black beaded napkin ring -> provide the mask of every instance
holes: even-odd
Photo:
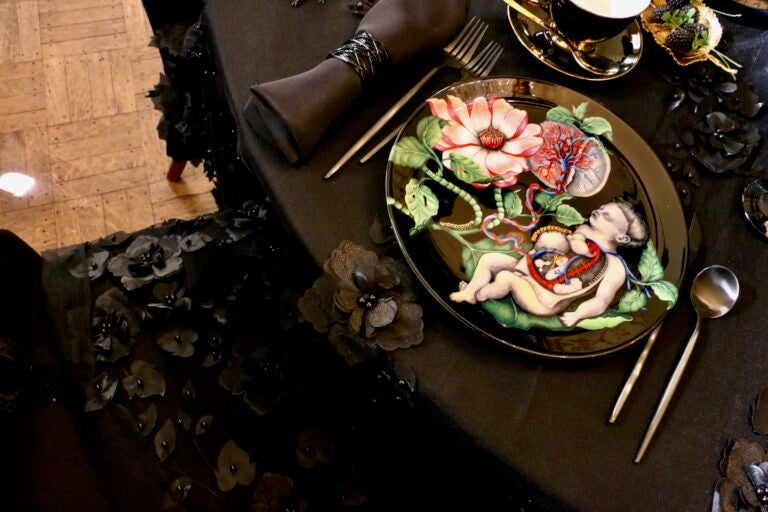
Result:
[[[364,85],[374,79],[381,70],[389,64],[390,60],[390,55],[384,46],[379,42],[375,40],[369,32],[364,31],[357,34],[342,45],[328,54],[328,58],[334,57],[350,65],[359,77]]]

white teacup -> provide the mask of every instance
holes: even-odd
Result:
[[[559,29],[568,39],[581,43],[599,42],[617,35],[624,31],[641,12],[650,4],[650,0],[551,0],[550,9],[551,15]]]

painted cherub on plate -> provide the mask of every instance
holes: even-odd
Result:
[[[600,192],[608,181],[612,162],[601,138],[611,140],[611,125],[603,118],[586,116],[587,103],[568,110],[561,106],[549,110],[543,123],[529,123],[528,113],[502,98],[477,97],[467,103],[451,95],[428,100],[432,115],[419,121],[416,137],[401,137],[390,155],[391,162],[421,170],[407,184],[401,201],[388,197],[388,203],[414,220],[413,236],[427,229],[448,233],[464,247],[462,254],[468,279],[460,282],[449,298],[456,303],[482,304],[502,325],[524,329],[538,327],[557,330],[606,328],[631,319],[630,313],[643,309],[652,292],[670,308],[677,299],[677,287],[663,279],[664,272],[653,245],[644,218],[628,200],[617,198],[607,201],[584,218],[569,202],[573,198],[591,197]],[[462,225],[443,221],[438,215],[439,201],[429,186],[437,184],[469,204],[475,218]],[[465,186],[491,190],[496,208],[491,214]],[[646,246],[633,270],[617,251],[621,248]],[[518,182],[520,176],[530,171],[537,179],[526,186]]]
[[[474,303],[480,301],[501,299],[509,295],[521,309],[534,315],[543,316],[559,315],[564,326],[571,327],[581,320],[603,314],[613,301],[617,292],[625,285],[627,278],[626,264],[616,252],[619,246],[634,247],[642,246],[647,240],[648,231],[644,221],[625,200],[616,199],[593,211],[588,220],[569,234],[563,230],[542,228],[543,232],[534,233],[535,246],[521,258],[500,252],[485,253],[480,258],[469,283],[462,281],[459,290],[449,296],[453,301]],[[564,311],[573,301],[591,295],[571,311]]]

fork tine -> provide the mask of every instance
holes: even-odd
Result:
[[[469,31],[474,28],[475,24],[480,23],[477,17],[472,17],[469,22],[467,22],[461,31],[454,38],[443,50],[447,52],[452,52],[456,46],[460,43]]]
[[[485,64],[493,54],[497,45],[495,42],[491,42],[478,54],[470,61],[466,63],[465,68],[474,74],[477,74],[484,69]]]
[[[476,51],[488,27],[484,22],[481,22],[472,33],[470,37],[465,40],[464,43],[454,50],[451,55],[458,60],[466,64],[472,57]]]
[[[488,76],[493,69],[503,51],[503,47],[498,44],[495,52],[486,65],[478,74],[478,76],[483,77]]]
[[[489,44],[489,50],[480,62],[477,63],[471,70],[478,76],[483,77],[488,75],[495,65],[503,50],[503,48],[498,43],[493,43],[492,48]]]

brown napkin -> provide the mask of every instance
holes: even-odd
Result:
[[[325,133],[359,98],[363,90],[360,78],[348,64],[336,58],[329,58],[308,71],[281,79],[251,86],[252,95],[244,108],[244,117],[255,131],[282,151],[291,164],[307,157]],[[366,31],[389,52],[391,64],[395,66],[420,54],[438,50],[444,46],[466,22],[469,0],[379,0],[360,22],[356,34]]]

